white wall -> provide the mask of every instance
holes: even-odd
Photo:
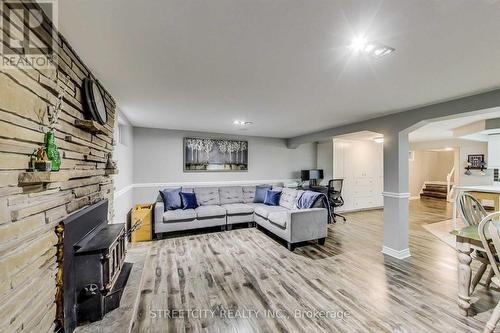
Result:
[[[414,150],[414,159],[409,161],[409,178],[410,182],[409,187],[411,197],[418,197],[425,181],[447,181],[447,175],[451,170],[455,163],[455,151],[438,151],[418,150]]]
[[[119,111],[116,113],[117,117],[117,121],[115,121],[115,139],[116,145],[114,151],[114,159],[117,163],[119,173],[114,178],[115,193],[114,204],[115,215],[113,220],[117,223],[123,223],[127,220],[127,215],[133,205],[133,190],[132,186],[133,182],[133,144],[134,140],[133,133],[133,128],[127,118]]]
[[[300,179],[300,170],[315,168],[317,156],[315,143],[302,145],[296,149],[287,149],[285,139],[240,136],[172,130],[144,128],[134,128],[134,156],[134,164],[133,181],[137,186],[134,190],[134,203],[149,202],[157,197],[158,183],[180,183],[239,181],[279,180]],[[222,138],[248,140],[249,150],[249,170],[245,172],[183,172],[183,140],[185,136]]]
[[[484,154],[486,162],[488,161],[487,150],[487,143],[483,142],[459,139],[432,141],[412,143],[410,148],[413,150],[417,150],[440,149],[450,147],[459,149],[459,156],[458,167],[456,171],[457,176],[456,183],[463,186],[474,185],[493,185],[493,170],[485,170],[486,175],[482,176],[478,170],[471,170],[472,174],[468,176],[464,174],[468,155],[475,154]]]
[[[324,174],[324,178],[321,184],[323,185],[327,185],[329,180],[333,178],[333,141],[331,138],[330,140],[317,143],[317,169],[323,169]]]

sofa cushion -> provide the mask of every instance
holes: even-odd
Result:
[[[179,187],[177,188],[166,188],[162,190],[159,191],[161,197],[164,204],[164,210],[172,210],[181,208],[182,206],[181,195],[180,197],[181,188]]]
[[[268,190],[265,197],[264,204],[272,206],[278,206],[280,201],[281,193],[281,191],[278,191]]]
[[[200,206],[195,209],[196,214],[197,218],[222,217],[226,215],[226,211],[223,207],[215,205],[208,205],[206,206]]]
[[[197,201],[196,194],[194,193],[190,193],[180,192],[180,195],[182,203],[182,209],[194,209],[198,207],[199,206]]]
[[[268,218],[270,222],[279,226],[282,228],[286,228],[287,224],[288,223],[289,223],[290,216],[289,212],[285,211],[280,211],[282,212],[273,212],[269,213]]]
[[[280,206],[276,206],[258,205],[260,206],[256,206],[254,210],[255,214],[267,219],[269,214],[275,212],[286,212],[289,210],[285,208]]]
[[[220,203],[221,205],[225,204],[242,203],[243,201],[243,191],[241,186],[224,186],[219,188],[219,193]]]
[[[267,191],[272,189],[273,188],[269,185],[258,185],[260,186],[256,186],[254,200],[255,203],[263,203],[265,199]]]
[[[163,221],[166,222],[171,222],[190,221],[196,219],[196,214],[194,209],[188,209],[184,210],[182,209],[179,209],[175,210],[169,210],[163,213]]]
[[[254,201],[256,186],[244,186],[242,187],[243,195],[243,203],[253,203]]]
[[[226,211],[228,215],[253,214],[252,213],[254,212],[254,208],[251,206],[246,204],[238,203],[235,203],[231,204],[226,204],[221,206],[226,210]]]
[[[194,190],[194,194],[195,192],[197,198],[199,206],[214,205],[218,205],[220,204],[219,195],[219,188],[217,187],[195,187]]]
[[[279,205],[288,209],[292,209],[295,208],[297,200],[298,190],[289,188],[283,188],[279,203]]]

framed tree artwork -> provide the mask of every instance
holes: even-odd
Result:
[[[223,172],[248,171],[248,141],[207,138],[198,138],[186,137],[184,140],[184,172]]]

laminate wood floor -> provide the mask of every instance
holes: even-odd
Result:
[[[151,243],[151,254],[145,264],[146,276],[143,285],[137,319],[134,325],[134,332],[425,332],[480,332],[500,297],[500,293],[479,286],[473,298],[473,309],[478,313],[471,317],[462,317],[457,311],[457,262],[455,250],[428,232],[421,225],[441,221],[451,217],[451,206],[443,201],[432,199],[410,201],[410,249],[412,256],[404,261],[381,255],[382,240],[383,210],[374,210],[347,214],[348,222],[330,225],[325,246],[310,243],[289,252],[282,242],[254,228],[242,228],[226,232],[208,232],[176,237]]]

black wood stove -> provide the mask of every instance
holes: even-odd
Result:
[[[108,312],[119,306],[121,295],[131,269],[132,264],[128,264],[124,262],[126,250],[125,224],[107,224],[108,206],[108,200],[103,200],[70,216],[64,221],[63,242],[63,279],[62,283],[63,295],[63,319],[61,325],[65,333],[72,332],[78,324],[100,320]]]

